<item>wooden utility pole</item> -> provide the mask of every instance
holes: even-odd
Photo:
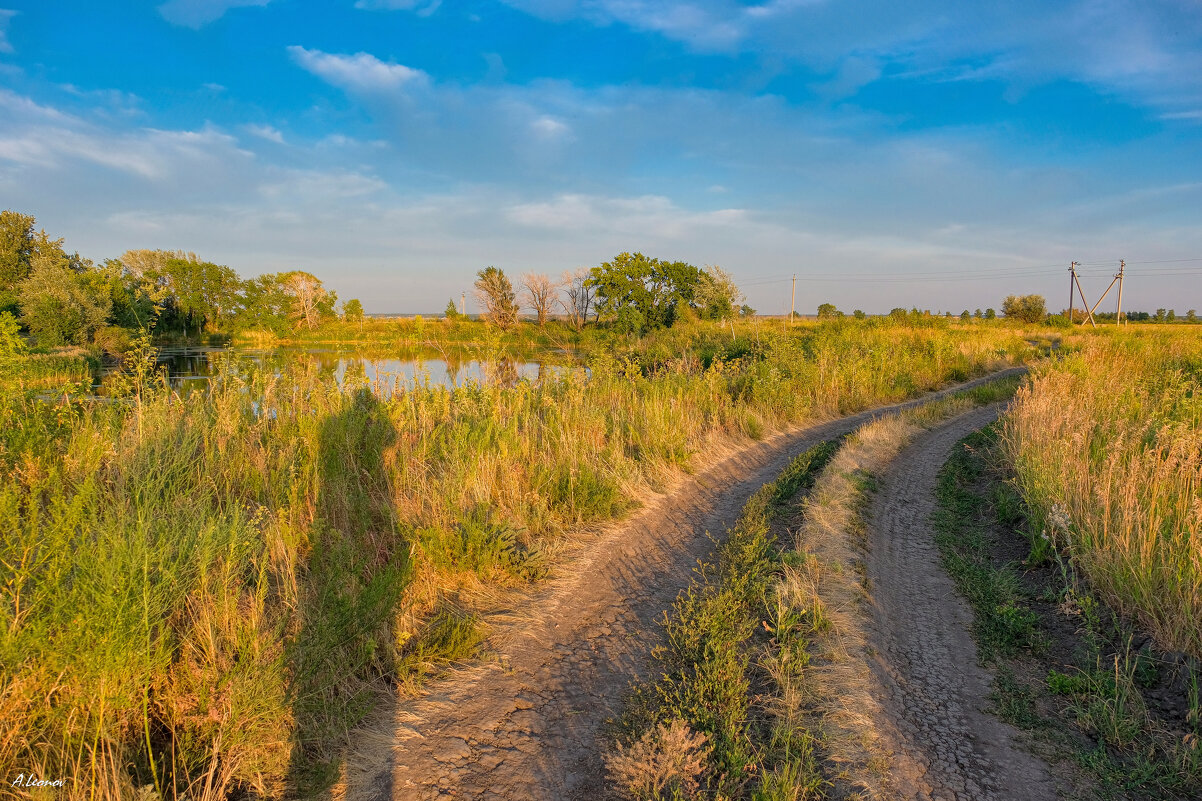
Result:
[[[795,301],[796,279],[796,274],[793,274],[792,281],[790,316],[790,325],[794,324],[795,316]]]
[[[1074,295],[1074,283],[1076,279],[1075,269],[1076,263],[1074,260],[1070,265],[1070,302],[1068,306],[1068,312],[1069,322],[1073,323]]]
[[[461,306],[460,311],[461,315],[466,315],[466,296],[465,292],[461,292]]]
[[[1122,304],[1123,282],[1125,264],[1125,260],[1120,260],[1120,268],[1116,277],[1118,281],[1118,297],[1116,311],[1116,325],[1122,325]]]

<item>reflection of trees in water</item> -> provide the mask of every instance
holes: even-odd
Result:
[[[517,384],[518,378],[517,362],[508,357],[501,357],[494,360],[482,362],[483,371],[486,382],[495,384],[505,387],[511,387]]]

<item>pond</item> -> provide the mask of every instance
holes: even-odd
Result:
[[[201,347],[164,347],[159,350],[158,364],[167,371],[169,383],[176,391],[184,393],[207,389],[209,379],[220,373],[222,363],[231,356],[279,372],[307,362],[314,363],[319,371],[334,378],[341,386],[349,376],[364,381],[379,394],[387,396],[398,390],[424,384],[454,387],[470,382],[512,384],[523,379],[532,381],[582,368],[575,354],[567,351],[554,351],[535,355],[503,356],[487,360],[472,354],[408,349],[403,352],[341,350],[313,348],[280,348],[271,350]]]

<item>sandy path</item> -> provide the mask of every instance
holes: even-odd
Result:
[[[424,697],[399,702],[374,729],[357,732],[359,750],[349,756],[347,796],[352,799],[510,799],[517,801],[608,798],[601,755],[604,722],[616,714],[631,680],[645,669],[648,651],[659,635],[658,619],[690,579],[693,566],[712,548],[706,532],[720,534],[734,522],[748,496],[773,477],[797,454],[820,441],[844,434],[879,414],[914,405],[1021,369],[1014,369],[899,404],[784,433],[731,454],[650,503],[635,516],[596,535],[548,587],[496,628],[489,645],[500,655],[497,661],[473,666],[432,684]]]
[[[895,756],[891,778],[903,798],[972,801],[1019,799],[1026,801],[1057,798],[1046,764],[1015,746],[1016,730],[986,712],[992,675],[978,664],[976,647],[970,632],[973,614],[942,567],[930,520],[934,507],[937,475],[957,441],[997,418],[999,408],[995,406],[973,410],[922,434],[893,461],[871,503],[867,521],[870,545],[867,563],[876,624],[870,641],[876,652],[874,670],[884,687],[884,706],[890,720],[883,726]]]

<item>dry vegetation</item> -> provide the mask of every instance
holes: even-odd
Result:
[[[893,400],[1011,363],[1032,352],[1019,331],[1001,326],[915,326],[872,322],[799,327],[793,332],[745,323],[733,335],[713,325],[684,325],[592,358],[590,378],[580,371],[535,384],[422,387],[383,398],[310,369],[277,374],[232,363],[207,392],[179,398],[136,366],[99,401],[78,384],[46,400],[46,378],[25,360],[7,362],[0,396],[0,642],[0,773],[71,777],[71,797],[126,797],[147,786],[164,798],[278,797],[328,786],[336,778],[348,732],[389,688],[471,655],[482,635],[473,606],[485,591],[534,581],[546,572],[548,550],[577,527],[621,516],[646,487],[660,483],[717,442],[756,438],[781,427]]]
[[[1111,608],[1139,622],[1165,650],[1184,651],[1202,659],[1202,340],[1191,330],[1153,330],[1093,337],[1078,351],[1037,371],[1018,395],[1003,428],[1003,439],[1017,474],[1018,487],[1035,515],[1035,528],[1047,538],[1043,556],[1053,547],[1070,558]]]

